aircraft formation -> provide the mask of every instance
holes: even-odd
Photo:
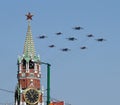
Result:
[[[68,37],[64,38],[68,41],[72,41],[71,42],[80,40],[74,36],[70,36],[72,37]],[[73,30],[78,31],[85,29],[84,28],[80,26],[76,26],[72,28]],[[64,48],[60,48],[60,51],[67,52],[72,50],[68,47],[62,47]],[[95,41],[100,42],[106,41],[107,40],[102,37],[98,38],[96,38]],[[45,39],[49,37],[45,35],[44,35],[40,35],[36,38],[41,39]],[[79,49],[84,50],[89,48],[85,45],[81,45],[83,46],[79,46]],[[61,36],[65,33],[61,32],[60,32],[53,33],[57,36]],[[86,37],[90,38],[94,38],[96,36],[92,34],[87,34]],[[54,48],[57,46],[54,44],[52,44],[47,46],[50,48]]]

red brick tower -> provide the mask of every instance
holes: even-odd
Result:
[[[30,20],[32,20],[32,16],[34,16],[30,14],[32,13],[29,13],[25,16],[27,16],[28,23],[28,27],[27,31],[26,38],[24,46],[23,55],[18,57],[18,71],[17,76],[18,82],[15,93],[15,105],[42,105],[44,104],[42,100],[42,95],[43,95],[41,87],[41,83],[40,81],[41,77],[40,60],[39,56],[36,56],[34,44],[32,36],[31,28],[30,24]]]

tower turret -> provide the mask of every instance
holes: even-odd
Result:
[[[15,104],[18,105],[41,105],[43,104],[42,99],[41,82],[40,83],[41,76],[40,61],[40,57],[35,55],[37,54],[36,53],[34,43],[32,36],[30,21],[31,19],[32,21],[32,16],[34,16],[30,13],[29,13],[25,16],[27,16],[28,23],[28,27],[27,31],[26,38],[24,45],[23,55],[18,57],[18,71],[17,76],[18,82],[15,93]]]

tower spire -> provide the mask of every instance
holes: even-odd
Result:
[[[23,55],[18,57],[18,62],[17,60],[18,68],[17,76],[18,82],[17,87],[15,91],[15,105],[43,105],[44,102],[42,100],[43,95],[41,89],[41,80],[40,82],[41,74],[40,61],[40,57],[38,56],[36,56],[34,44],[32,36],[30,21],[32,20],[32,16],[34,16],[30,14],[32,13],[29,13],[25,16],[27,16],[28,25],[27,34],[26,32],[26,37],[24,45]]]
[[[28,27],[27,31],[26,38],[24,45],[24,49],[23,52],[24,56],[33,58],[33,57],[37,56],[36,55],[34,44],[34,41],[33,41],[31,29],[30,20],[32,20],[32,18],[33,14],[32,16],[30,12],[26,15],[27,17],[28,23]]]

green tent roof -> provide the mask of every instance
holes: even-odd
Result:
[[[26,36],[26,40],[25,40],[23,53],[25,57],[29,57],[34,58],[35,55],[36,57],[36,54],[33,40],[32,35],[30,23],[30,21],[28,21],[28,28]]]
[[[23,58],[24,58],[28,63],[31,58],[34,62],[40,62],[40,57],[35,55],[37,54],[36,53],[34,43],[32,36],[31,28],[30,24],[30,20],[28,20],[28,27],[25,41],[24,46],[23,55],[18,57],[18,63],[22,63],[21,62]]]

